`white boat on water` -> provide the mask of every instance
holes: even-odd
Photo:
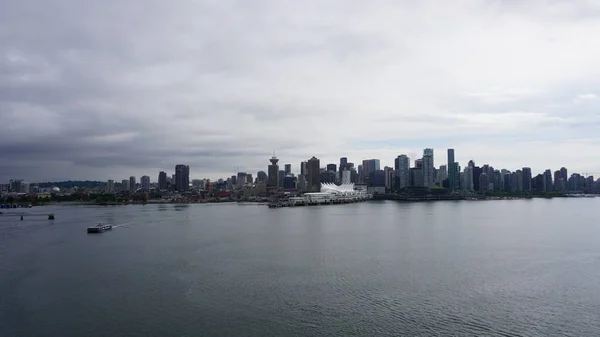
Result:
[[[87,233],[101,233],[107,230],[111,230],[112,228],[112,224],[105,224],[102,222],[100,222],[100,223],[94,226],[90,227],[87,228]]]

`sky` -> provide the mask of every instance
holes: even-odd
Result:
[[[156,182],[159,170],[174,173],[175,164],[189,164],[191,178],[217,178],[230,176],[236,171],[266,171],[272,153],[298,173],[301,161],[317,156],[323,167],[345,156],[357,165],[364,159],[379,158],[382,166],[393,166],[393,159],[403,153],[416,160],[426,147],[434,148],[435,166],[446,164],[446,148],[455,148],[456,159],[464,167],[469,160],[511,170],[527,166],[535,173],[564,166],[572,172],[600,175],[600,1],[510,1],[451,1],[255,0],[251,1],[135,0],[21,0],[0,1],[0,184],[14,178],[32,182],[82,179],[101,180],[147,175]]]

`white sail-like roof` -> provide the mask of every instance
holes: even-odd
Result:
[[[347,183],[339,185],[336,185],[332,183],[322,183],[321,186],[321,193],[330,193],[334,194],[345,193],[353,193],[355,192],[354,187],[354,183]]]

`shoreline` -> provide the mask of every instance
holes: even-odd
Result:
[[[589,198],[600,197],[600,195],[593,194],[583,195],[524,195],[516,196],[512,195],[502,196],[434,196],[436,197],[428,196],[410,196],[391,194],[375,194],[371,200],[376,201],[387,200],[405,202],[421,202],[444,201],[474,201],[507,200],[541,199],[564,198]],[[189,204],[220,204],[227,203],[267,205],[271,202],[265,201],[241,200],[219,200],[191,201],[187,202],[183,201],[159,200],[149,200],[146,202],[104,202],[100,203],[91,201],[65,201],[61,202],[55,201],[36,204],[34,203],[15,203],[12,205],[18,205],[16,209],[25,208],[29,208],[24,205],[32,205],[32,207],[47,206],[114,206],[137,205],[151,205],[170,204],[174,205]]]

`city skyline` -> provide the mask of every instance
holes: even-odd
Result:
[[[78,179],[116,179],[147,175],[156,180],[156,173],[182,162],[190,166],[191,178],[225,178],[236,167],[249,172],[264,170],[264,160],[274,153],[296,173],[298,163],[315,155],[323,164],[336,163],[342,154],[356,162],[379,157],[382,166],[391,166],[398,153],[417,159],[425,147],[437,149],[436,167],[445,161],[441,149],[456,148],[459,163],[472,159],[513,170],[526,164],[535,172],[566,166],[577,172],[600,172],[600,137],[596,129],[600,123],[599,42],[594,38],[600,31],[598,4],[589,1],[467,2],[458,3],[400,2],[359,3],[336,0],[326,2],[211,2],[144,3],[143,14],[137,0],[108,0],[91,4],[62,0],[55,2],[7,2],[0,5],[0,40],[4,51],[0,59],[0,182],[19,177],[31,181]]]
[[[265,167],[256,169],[256,171],[246,170],[238,166],[232,167],[232,172],[213,178],[204,176],[200,173],[194,174],[194,170],[189,165],[181,164],[174,165],[171,169],[166,169],[158,171],[153,174],[145,173],[137,175],[131,175],[122,181],[128,181],[128,186],[136,185],[136,178],[148,178],[150,183],[161,185],[161,176],[165,179],[181,179],[176,177],[179,169],[184,170],[185,177],[179,185],[189,184],[192,180],[207,179],[211,181],[226,180],[241,173],[257,178],[260,171],[268,175],[270,167],[274,162],[277,167],[277,172],[284,172],[289,168],[292,175],[297,176],[301,174],[301,166],[312,159],[317,159],[320,170],[329,170],[329,166],[333,166],[340,180],[342,169],[339,163],[343,160],[347,163],[351,163],[354,170],[359,171],[367,162],[377,161],[371,170],[383,171],[387,167],[392,169],[399,165],[406,165],[410,168],[414,168],[418,165],[428,171],[422,160],[428,156],[433,156],[432,168],[435,172],[443,165],[447,179],[451,172],[448,152],[453,153],[450,157],[457,164],[459,169],[458,175],[467,167],[473,164],[490,166],[498,170],[506,170],[512,172],[526,168],[530,170],[532,176],[545,173],[549,170],[553,172],[562,168],[568,168],[569,174],[576,173],[584,177],[591,176],[600,177],[600,172],[582,172],[564,165],[536,170],[525,164],[514,168],[510,168],[497,164],[480,161],[474,158],[460,162],[457,149],[451,148],[436,151],[430,147],[422,149],[422,155],[413,157],[404,153],[399,154],[388,163],[381,164],[381,158],[372,158],[360,160],[354,160],[347,156],[337,157],[337,161],[324,161],[320,158],[313,156],[296,163],[286,162],[275,156],[268,157],[268,163]],[[91,178],[87,179],[75,179],[71,178],[59,180],[46,180],[34,181],[19,177],[12,177],[6,181],[15,179],[30,183],[39,183],[57,181],[79,180],[100,181],[119,181],[119,177],[112,177],[108,179]],[[405,163],[397,163],[398,157],[406,157]],[[279,174],[274,183],[279,184]],[[432,180],[437,180],[434,172]],[[365,173],[369,174],[369,168]],[[427,185],[426,179],[423,185]]]

